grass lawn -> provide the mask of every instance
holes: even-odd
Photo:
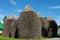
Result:
[[[20,38],[20,39],[11,38],[0,36],[0,40],[46,40],[46,38],[42,38],[36,39],[24,39]]]
[[[56,36],[60,38],[60,34],[59,34]]]

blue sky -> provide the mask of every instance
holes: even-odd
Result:
[[[45,17],[52,16],[59,26],[60,22],[60,0],[0,0],[0,22],[2,20],[4,16],[8,16],[11,12],[12,13],[16,16],[19,16],[20,12],[23,10],[26,5],[30,5],[37,13],[39,11],[41,15]]]

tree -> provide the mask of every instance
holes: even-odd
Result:
[[[60,28],[60,25],[57,27]]]
[[[6,15],[3,19],[3,23],[7,17]]]

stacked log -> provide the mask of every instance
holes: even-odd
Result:
[[[51,16],[48,20],[48,26],[49,24],[48,31],[48,36],[51,37],[56,37],[57,36],[57,32],[58,28],[57,24],[53,18],[52,20]]]
[[[10,26],[13,20],[11,19],[6,19],[4,23],[4,26],[2,34],[4,36],[10,37],[9,36],[11,28],[11,26]]]
[[[46,19],[42,17],[40,17],[42,28],[41,32],[42,30],[42,36],[47,37],[48,35],[48,24]]]
[[[40,34],[44,37],[47,37],[48,35],[48,26],[47,19],[46,19],[42,16],[41,15],[38,11],[37,13],[37,17],[38,16],[41,22],[41,27],[42,25],[41,31],[42,33]]]
[[[18,20],[13,20],[11,24],[11,37],[14,38],[18,38]]]
[[[11,37],[11,24],[14,19],[13,15],[11,14],[8,16],[7,17],[4,22],[4,26],[2,34],[4,36]]]
[[[40,38],[41,36],[41,25],[40,21],[38,17],[34,11],[32,11],[30,7],[27,7],[27,10],[25,10],[21,12],[18,20],[19,24],[18,23],[19,33],[19,37],[26,38]]]
[[[47,19],[46,19],[40,15],[38,13],[38,16],[34,10],[31,10],[33,9],[29,6],[25,6],[27,7],[20,13],[19,19],[18,17],[17,21],[13,15],[8,16],[4,22],[4,26],[2,35],[4,36],[16,38],[40,38],[41,36],[41,35],[45,37],[50,36],[50,37],[54,37],[57,36],[57,28],[58,30],[57,23],[54,21],[56,20],[54,20],[50,17]]]

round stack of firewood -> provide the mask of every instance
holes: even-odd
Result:
[[[13,20],[11,24],[11,28],[10,33],[11,31],[11,37],[16,38],[18,38],[18,20]]]
[[[6,19],[4,23],[4,26],[3,30],[2,35],[10,37],[9,36],[9,35],[11,28],[11,24],[13,20],[14,19]]]
[[[3,30],[2,35],[5,36],[11,37],[11,24],[13,20],[15,20],[13,15],[11,14],[8,16],[7,16],[4,22],[4,26]]]
[[[48,24],[47,19],[46,19],[43,17],[38,17],[40,18],[42,27],[41,31],[42,33],[41,32],[42,36],[47,37],[48,35]]]
[[[58,28],[56,21],[53,19],[51,18],[53,17],[49,17],[48,20],[48,26],[49,24],[48,31],[48,36],[51,37],[56,37],[57,36],[57,32]]]
[[[20,16],[18,20],[20,20],[17,22],[19,22],[18,26],[19,30],[19,36],[23,38],[40,38],[41,34],[41,23],[39,18],[34,11],[24,11],[20,13]]]

